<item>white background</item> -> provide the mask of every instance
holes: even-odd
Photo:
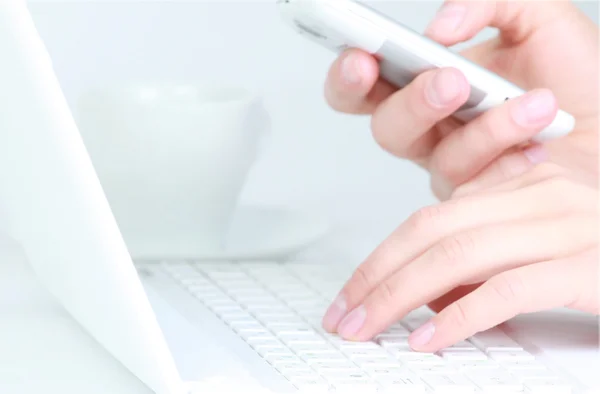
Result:
[[[128,1],[84,1],[52,2],[30,1],[30,10],[54,61],[56,71],[69,101],[74,107],[78,95],[89,87],[107,82],[135,80],[150,81],[175,78],[179,81],[220,82],[229,85],[242,85],[263,95],[273,120],[273,135],[268,149],[254,168],[244,191],[243,200],[292,206],[312,207],[330,216],[339,224],[347,221],[360,222],[375,239],[383,237],[418,207],[435,202],[430,192],[428,175],[411,163],[393,158],[378,147],[371,137],[368,118],[343,115],[330,110],[325,103],[322,92],[326,72],[334,58],[332,54],[300,38],[283,24],[272,1]],[[380,1],[370,2],[419,32],[424,29],[440,5],[441,1]],[[590,16],[598,22],[598,2],[576,2]],[[487,30],[475,40],[490,37],[495,31]]]

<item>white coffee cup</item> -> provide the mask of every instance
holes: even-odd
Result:
[[[90,90],[81,96],[77,106],[78,124],[83,138],[128,248],[133,257],[141,259],[188,258],[221,251],[241,191],[270,124],[270,119],[259,97],[243,89],[178,85],[158,86],[131,86]]]

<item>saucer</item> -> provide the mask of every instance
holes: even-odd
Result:
[[[326,235],[329,229],[329,224],[324,218],[309,212],[268,206],[252,205],[240,205],[236,209],[229,232],[221,249],[196,253],[192,256],[156,256],[149,258],[150,256],[137,256],[137,259],[163,260],[186,259],[199,261],[240,260],[280,260],[288,257],[298,252]]]

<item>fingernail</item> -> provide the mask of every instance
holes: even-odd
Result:
[[[330,306],[326,312],[323,318],[322,324],[324,329],[330,332],[334,332],[340,321],[345,315],[347,312],[347,305],[344,297],[340,293],[336,298]]]
[[[360,84],[362,78],[361,75],[362,70],[359,59],[352,55],[348,55],[342,62],[341,68],[342,72],[342,77],[346,83],[354,85]]]
[[[439,35],[452,33],[456,31],[462,23],[465,18],[467,10],[466,6],[464,4],[456,3],[446,3],[439,9],[434,18],[428,26],[424,33],[429,34],[434,32]]]
[[[365,321],[366,317],[366,311],[365,307],[361,305],[355,309],[344,318],[341,322],[337,330],[339,335],[343,338],[351,338],[355,336],[359,331],[362,327]]]
[[[410,346],[415,350],[417,350],[422,347],[428,344],[432,338],[435,332],[435,327],[432,322],[428,322],[413,332],[409,337],[408,341]]]
[[[427,87],[426,90],[427,99],[435,106],[444,106],[452,102],[461,92],[461,82],[456,70],[450,69],[440,69],[434,76]]]
[[[543,89],[542,91],[534,92],[521,98],[521,100],[517,105],[513,107],[512,115],[515,122],[522,127],[528,127],[536,125],[542,121],[546,121],[549,115],[553,112],[555,105],[555,99],[552,93]]]
[[[548,155],[546,151],[542,145],[537,144],[529,147],[523,151],[524,154],[527,158],[532,164],[537,164],[545,161],[548,159]]]

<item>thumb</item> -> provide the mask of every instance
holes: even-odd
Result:
[[[499,29],[501,38],[507,43],[517,43],[524,40],[537,30],[544,26],[549,26],[550,21],[565,15],[565,12],[572,12],[573,5],[567,0],[551,1],[483,1],[461,0],[446,0],[426,30],[425,35],[446,46],[451,46],[471,39],[486,27],[493,27]]]

